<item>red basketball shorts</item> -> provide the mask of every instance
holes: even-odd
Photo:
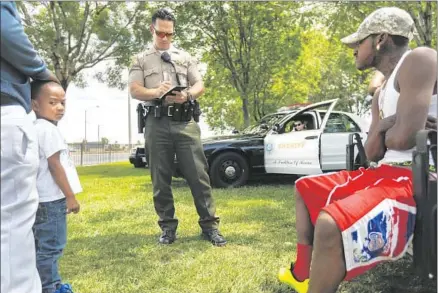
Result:
[[[383,165],[375,169],[361,169],[354,171],[344,171],[313,176],[302,177],[296,181],[296,189],[304,200],[310,215],[311,220],[314,225],[318,216],[321,211],[328,213],[336,222],[342,234],[343,243],[347,274],[345,279],[348,280],[361,274],[383,261],[399,259],[404,255],[413,236],[415,222],[416,206],[413,196],[412,172],[408,169]]]

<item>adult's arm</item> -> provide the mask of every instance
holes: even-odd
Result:
[[[437,52],[429,48],[421,47],[413,50],[405,59],[399,70],[397,80],[399,86],[400,96],[397,105],[395,125],[387,130],[385,138],[385,144],[387,148],[395,150],[406,150],[415,146],[416,140],[416,133],[420,130],[425,128],[432,95],[436,83],[437,69]]]
[[[32,79],[47,80],[52,80],[59,82],[53,74],[48,70],[46,65],[34,48],[24,31],[22,24],[20,22],[15,16],[17,12],[14,3],[8,2],[1,2],[1,27],[0,25],[1,33],[1,58],[5,60],[12,65],[23,74],[32,78]]]
[[[378,101],[379,99],[380,87],[374,94],[372,101],[371,112],[372,116],[372,120],[367,139],[364,146],[366,155],[368,160],[375,162],[377,162],[382,159],[385,153],[386,148],[384,144],[384,133],[381,132],[379,128],[379,121],[380,123]]]

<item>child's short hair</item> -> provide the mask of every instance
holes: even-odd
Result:
[[[59,86],[62,86],[57,83],[53,81],[49,80],[34,80],[30,83],[31,85],[31,99],[36,99],[39,95],[41,91],[44,86],[52,83]]]

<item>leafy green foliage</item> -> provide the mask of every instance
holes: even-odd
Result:
[[[209,111],[216,112],[215,108],[224,110],[216,114],[221,118],[207,116],[210,125],[222,127],[231,125],[238,126],[235,119],[222,119],[240,117],[233,111],[240,107],[242,111],[243,125],[248,126],[251,121],[258,120],[268,111],[272,111],[279,103],[279,95],[272,91],[272,76],[280,69],[289,66],[298,55],[299,41],[295,22],[291,21],[292,14],[301,4],[296,3],[256,2],[213,2],[209,3],[191,2],[179,7],[179,15],[183,15],[183,22],[189,22],[193,38],[185,41],[200,43],[203,48],[202,61],[208,65],[206,84],[210,89],[204,100],[211,99],[206,105]],[[213,120],[217,121],[220,125],[216,124]]]
[[[339,42],[341,38],[355,31],[364,18],[377,8],[387,6],[396,6],[407,10],[415,21],[417,33],[410,46],[436,46],[436,12],[437,6],[436,2],[389,1],[371,2],[367,1],[305,2],[214,2],[100,2],[19,2],[18,6],[23,15],[26,32],[66,88],[71,81],[83,86],[87,84],[82,75],[84,69],[90,68],[103,61],[111,60],[113,64],[94,76],[99,80],[113,87],[124,89],[126,85],[121,78],[133,55],[141,50],[151,39],[149,28],[151,14],[158,8],[167,7],[173,10],[177,18],[174,44],[188,51],[201,61],[206,89],[201,105],[211,128],[218,130],[233,128],[241,129],[258,120],[265,115],[285,105],[339,98],[338,108],[359,113],[367,110],[363,102],[372,71],[359,72],[354,65],[353,51]]]
[[[26,31],[35,47],[39,50],[49,66],[54,72],[65,88],[73,81],[80,85],[87,85],[81,74],[84,69],[91,68],[100,62],[112,59],[117,67],[129,65],[132,54],[139,51],[150,38],[150,34],[144,33],[150,21],[148,6],[146,2],[135,3],[109,2],[44,1],[45,2],[21,2],[18,6],[22,13]],[[121,75],[110,75],[115,72],[110,70],[109,78],[116,86],[121,87],[117,82]]]

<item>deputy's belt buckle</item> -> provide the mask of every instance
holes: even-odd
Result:
[[[174,108],[174,106],[168,106],[167,115],[170,116],[173,116],[173,114],[171,115],[171,114],[170,111],[171,113],[171,108]]]

